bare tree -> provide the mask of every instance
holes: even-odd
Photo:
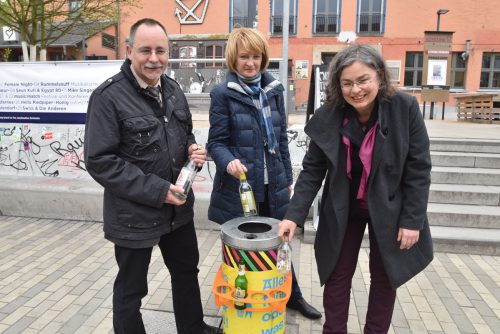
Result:
[[[82,0],[78,1],[56,0],[0,0],[0,25],[9,27],[20,34],[24,60],[37,61],[37,47],[40,47],[40,60],[46,60],[46,50],[49,45],[77,28],[83,31],[82,43],[85,43],[85,38],[94,34],[108,26],[117,23],[124,14],[121,8],[132,10],[140,5],[138,0]],[[28,44],[30,49],[28,58]]]

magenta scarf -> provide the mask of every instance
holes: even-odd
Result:
[[[362,163],[363,167],[360,183],[358,191],[356,198],[361,200],[367,204],[367,194],[366,192],[367,184],[371,169],[371,163],[372,159],[378,121],[377,120],[365,136],[362,142],[359,152],[359,156]],[[346,136],[342,136],[342,142],[346,145],[347,153],[347,167],[346,169],[349,180],[352,180],[351,173],[352,168],[351,161],[351,145],[350,141]],[[346,125],[349,121],[347,117],[345,117],[342,125]]]

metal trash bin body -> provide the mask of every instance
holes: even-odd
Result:
[[[286,302],[289,297],[291,289],[291,274],[285,275],[278,273],[276,266],[276,255],[281,241],[277,234],[279,221],[273,218],[261,217],[243,217],[230,220],[223,225],[221,230],[222,252],[222,262],[213,290],[217,305],[222,306],[223,329],[225,334],[285,333],[286,321]],[[234,282],[238,274],[238,264],[240,257],[244,259],[246,267],[246,275],[248,282],[248,296],[245,300],[248,306],[243,310],[234,309]]]

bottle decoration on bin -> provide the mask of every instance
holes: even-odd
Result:
[[[245,217],[256,216],[257,212],[256,204],[253,193],[252,188],[248,182],[245,173],[241,173],[239,177],[240,183],[239,188],[239,192],[242,205],[243,211]]]
[[[277,262],[276,266],[279,273],[287,275],[289,271],[290,273],[291,268],[292,258],[291,260],[292,251],[291,247],[288,241],[288,237],[287,235],[283,236],[285,237],[283,243],[279,246],[277,254]]]
[[[238,265],[238,275],[235,280],[235,290],[234,295],[235,299],[242,299],[247,297],[247,288],[248,282],[245,273],[245,261],[241,258]],[[242,310],[246,308],[246,303],[244,302],[235,301],[234,303],[234,307],[239,310]]]
[[[185,164],[180,173],[175,184],[176,186],[180,186],[184,189],[182,193],[173,193],[175,197],[181,200],[186,200],[195,178],[197,173],[199,169],[192,160],[188,160]]]

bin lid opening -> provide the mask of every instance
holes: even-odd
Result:
[[[242,232],[249,233],[265,233],[271,230],[272,226],[268,224],[254,221],[249,221],[238,226],[238,230]],[[247,235],[247,239],[253,239],[257,236],[254,235],[254,238],[249,238],[250,235]]]

